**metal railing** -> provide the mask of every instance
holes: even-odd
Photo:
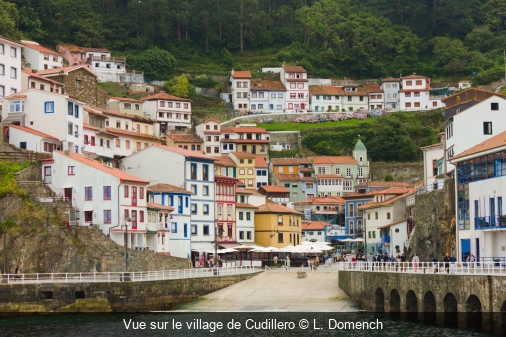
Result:
[[[40,273],[18,274],[12,274],[2,275],[2,283],[8,283],[13,284],[22,283],[71,283],[94,282],[114,282],[129,281],[138,282],[164,280],[193,278],[236,275],[249,274],[263,271],[263,268],[248,266],[236,266],[232,267],[197,268],[189,269],[169,270],[153,271],[131,272],[107,272],[73,273]]]
[[[341,262],[337,263],[337,269],[344,271],[361,271],[368,272],[391,273],[427,274],[445,274],[449,275],[453,274],[464,275],[491,275],[506,276],[506,262],[457,262],[453,263],[437,262],[420,262],[416,264],[411,262],[374,262],[358,261],[356,262]]]
[[[436,190],[443,189],[444,185],[444,181],[440,182],[439,182],[423,186],[424,187],[419,188],[416,190],[416,194],[422,194],[420,193],[430,192]]]
[[[498,229],[502,230],[506,230],[506,216],[502,215],[503,216],[500,215],[496,216],[488,216],[478,217],[474,218],[475,228],[475,230],[482,230],[493,229],[498,230]]]

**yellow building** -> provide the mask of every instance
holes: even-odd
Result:
[[[245,187],[245,189],[252,189],[256,190],[256,168],[255,155],[247,152],[230,152],[229,156],[234,162],[237,166],[237,176],[236,178],[240,180]]]
[[[291,245],[295,246],[301,244],[301,225],[303,213],[301,213],[287,207],[270,202],[267,202],[266,204],[259,206],[255,213],[255,243],[264,247],[273,246],[271,247],[282,248]]]

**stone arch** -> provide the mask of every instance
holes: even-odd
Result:
[[[447,293],[443,301],[444,315],[444,325],[449,326],[458,326],[458,321],[457,316],[458,312],[457,303],[456,297],[451,293]]]
[[[406,300],[405,309],[408,318],[415,318],[417,317],[418,309],[418,300],[416,295],[414,291],[413,290],[409,290],[406,295]]]
[[[389,301],[389,312],[393,315],[399,315],[400,313],[400,296],[397,290],[395,289],[394,289],[390,292]]]
[[[435,322],[437,318],[436,316],[437,310],[436,300],[434,295],[431,291],[427,291],[424,296],[423,301],[423,306],[424,320],[427,321],[431,322]]]
[[[466,302],[466,327],[471,328],[482,328],[482,308],[480,299],[475,295],[473,294],[469,296]]]
[[[375,311],[378,312],[384,312],[384,293],[382,289],[378,287],[375,293]]]

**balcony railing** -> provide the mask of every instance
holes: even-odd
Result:
[[[359,161],[358,164],[359,167],[364,167],[369,166],[369,161]]]
[[[498,215],[499,216],[491,216],[477,217],[474,219],[475,223],[475,230],[506,230],[506,216],[502,216]]]
[[[391,236],[382,236],[381,239],[381,244],[389,243],[391,242],[390,237]]]
[[[419,194],[436,190],[443,189],[444,185],[444,181],[441,181],[441,182],[430,184],[425,186],[418,189],[417,188],[416,194]]]

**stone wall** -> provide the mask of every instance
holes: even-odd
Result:
[[[180,303],[187,302],[202,296],[250,278],[257,274],[207,277],[157,281],[130,282],[60,283],[25,284],[0,284],[0,313],[4,314],[11,313],[78,313],[129,312],[147,312],[159,310],[169,310]]]
[[[418,183],[423,182],[423,162],[407,163],[396,163],[374,162],[370,161],[370,171],[373,176],[373,180],[384,180],[388,174],[392,175],[395,181],[401,181],[405,182]]]
[[[81,68],[70,72],[66,75],[60,75],[51,78],[64,84],[65,93],[68,95],[88,103],[90,105],[107,109],[108,95],[98,87],[97,78],[87,71]]]
[[[339,287],[365,310],[371,312],[386,312],[392,315],[399,314],[421,320],[436,320],[438,324],[448,324],[451,317],[459,327],[469,327],[481,325],[483,329],[500,333],[506,333],[506,316],[501,313],[506,305],[506,292],[496,290],[506,287],[506,276],[474,275],[422,274],[383,273],[355,271],[339,271]],[[457,303],[450,300],[453,295]]]
[[[434,247],[435,235],[437,235],[438,261],[442,261],[445,253],[455,254],[456,230],[455,223],[455,183],[453,179],[447,179],[443,189],[416,195],[415,204],[413,211],[413,215],[415,222],[415,227],[411,241],[410,254],[417,253],[421,261],[431,261],[435,250]],[[437,211],[437,233],[434,229],[435,206]],[[436,203],[434,203],[434,196],[436,196]],[[456,253],[457,260],[459,258]]]
[[[300,133],[299,131],[279,131],[277,132],[271,132],[270,135],[270,145],[274,145],[278,143],[281,145],[291,144],[291,148],[302,148],[301,138]]]

